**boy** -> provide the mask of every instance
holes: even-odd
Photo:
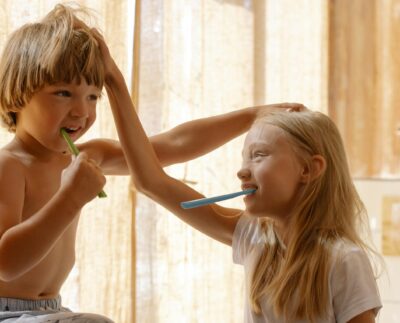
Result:
[[[83,9],[77,10],[59,4],[41,22],[24,26],[13,33],[6,46],[0,64],[0,103],[2,120],[11,132],[15,132],[15,138],[0,150],[0,320],[30,321],[33,317],[48,322],[64,319],[76,322],[112,322],[106,318],[98,315],[73,313],[62,307],[59,291],[74,264],[76,230],[81,208],[99,193],[105,184],[105,175],[130,175],[119,142],[108,140],[93,140],[78,146],[82,153],[72,159],[66,144],[60,135],[60,129],[64,127],[74,141],[81,137],[92,125],[96,117],[96,104],[104,84],[112,83],[105,71],[110,62],[104,62],[95,37],[102,37],[75,17]],[[300,109],[299,105],[280,105],[245,109],[224,115],[190,122],[151,138],[154,150],[164,166],[192,159],[217,147],[248,129],[257,114],[266,109],[287,108]],[[112,106],[116,99],[109,91],[109,99]],[[212,142],[203,138],[211,135],[215,138]]]

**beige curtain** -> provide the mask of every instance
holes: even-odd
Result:
[[[76,265],[62,290],[63,304],[76,311],[93,312],[103,314],[113,318],[117,322],[132,322],[133,318],[134,283],[133,276],[133,242],[131,202],[129,196],[129,178],[109,177],[105,189],[108,195],[106,199],[96,199],[85,207],[82,212],[78,232]],[[124,0],[111,1],[107,0],[90,0],[86,1],[75,1],[96,10],[98,19],[97,26],[103,31],[112,53],[129,83],[131,82],[134,5],[134,1]],[[1,0],[0,5],[0,45],[2,49],[7,36],[16,28],[27,22],[32,22],[43,16],[53,8],[55,4],[63,1],[41,0]],[[93,127],[83,140],[98,137],[117,138],[111,113],[106,96],[98,108],[98,119]],[[12,135],[1,129],[0,134],[0,145],[2,146],[12,139]]]
[[[140,116],[149,135],[168,129],[184,121],[225,112],[241,107],[281,101],[297,101],[333,116],[344,137],[353,171],[356,176],[392,176],[399,173],[400,143],[395,134],[400,125],[400,111],[397,107],[399,72],[398,56],[399,50],[399,0],[336,0],[144,0],[139,2],[136,18],[135,55],[132,54],[135,14],[133,1],[125,0],[80,1],[98,11],[99,24],[118,63],[132,87]],[[117,322],[242,322],[243,294],[243,268],[232,264],[230,248],[210,240],[181,222],[162,208],[139,194],[135,203],[131,202],[128,178],[109,177],[105,189],[109,196],[106,200],[96,200],[87,205],[82,213],[77,246],[77,264],[62,291],[65,304],[75,310],[101,313],[111,317]],[[242,137],[208,155],[191,162],[168,167],[168,173],[187,182],[206,195],[220,194],[236,190],[240,187],[235,174],[240,165]],[[0,48],[10,32],[23,23],[43,16],[58,1],[3,0],[0,5]],[[96,137],[117,138],[106,98],[99,108],[98,121],[85,139]],[[0,146],[13,137],[0,129]],[[242,208],[240,201],[232,200],[223,204]]]
[[[304,102],[316,109],[327,110],[327,23],[327,3],[319,0],[273,1],[253,0],[169,0],[142,0],[140,13],[139,114],[149,135],[154,134],[191,119],[213,115],[256,104],[281,101],[293,101]],[[136,224],[137,242],[137,305],[136,322],[243,322],[243,273],[241,267],[233,265],[230,248],[206,237],[182,223],[171,214],[139,194],[137,204]],[[172,175],[185,181],[207,196],[239,190],[239,182],[235,175],[241,164],[241,149],[243,137],[208,155],[185,164],[170,167],[166,170]],[[243,207],[238,199],[225,202],[228,206]]]
[[[400,30],[399,15],[400,1],[396,0],[381,1],[377,0],[330,1],[329,54],[329,112],[336,120],[344,137],[353,173],[356,177],[366,177],[389,178],[398,177],[400,170],[400,110],[399,106],[400,96],[400,62],[399,58],[400,46]]]

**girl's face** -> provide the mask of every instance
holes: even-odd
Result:
[[[69,149],[60,134],[60,128],[66,128],[72,139],[74,141],[83,135],[91,126],[96,118],[96,105],[101,93],[100,89],[92,85],[88,85],[83,78],[80,84],[72,83],[58,83],[46,86],[34,94],[32,98],[21,111],[17,114],[17,128],[16,132],[17,136],[32,148],[36,148],[38,151],[47,150],[60,152]]]
[[[303,168],[293,151],[284,131],[280,128],[272,125],[258,123],[251,128],[245,140],[243,151],[243,162],[242,167],[238,173],[238,176],[242,183],[242,189],[251,188],[257,188],[256,193],[246,196],[244,199],[248,213],[255,216],[267,216],[277,219],[282,219],[290,216],[296,201],[297,194],[302,183]]]

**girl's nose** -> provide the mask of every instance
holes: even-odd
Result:
[[[237,177],[241,180],[245,180],[250,178],[251,174],[250,170],[248,168],[244,167],[242,167],[237,173]]]

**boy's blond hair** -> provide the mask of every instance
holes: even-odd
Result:
[[[337,128],[331,119],[322,113],[307,111],[306,112],[278,113],[263,117],[259,122],[276,126],[283,129],[299,161],[312,170],[312,156],[320,155],[326,160],[326,168],[321,175],[308,183],[301,192],[290,232],[290,242],[285,248],[279,243],[266,245],[253,274],[250,287],[250,301],[255,312],[260,312],[260,298],[267,296],[277,315],[286,317],[288,322],[300,319],[313,322],[326,315],[329,301],[328,287],[329,273],[332,263],[331,255],[333,246],[338,239],[354,243],[371,255],[377,255],[372,247],[361,239],[370,236],[369,225],[365,208],[354,186],[350,173],[343,143]],[[262,219],[262,226],[267,230],[273,224],[270,219]]]
[[[104,68],[100,51],[89,27],[76,18],[78,14],[88,14],[88,10],[82,7],[74,8],[58,4],[41,22],[26,24],[14,32],[9,38],[2,55],[0,65],[0,108],[2,123],[12,132],[16,132],[17,114],[29,101],[35,93],[46,85],[50,85],[59,82],[69,83],[74,82],[80,83],[82,76],[88,84],[93,85],[101,89],[104,82]]]

